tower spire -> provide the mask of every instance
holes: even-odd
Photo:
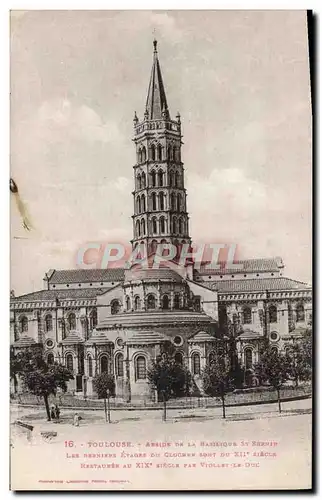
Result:
[[[157,41],[158,40],[154,39],[153,44],[154,48],[153,57],[153,62],[149,86],[148,91],[145,114],[145,118],[149,120],[156,119],[169,118],[168,108],[160,66],[158,58],[157,45]]]

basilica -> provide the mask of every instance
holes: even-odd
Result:
[[[176,362],[183,364],[192,372],[194,394],[202,394],[201,373],[210,358],[216,354],[219,339],[226,339],[233,334],[237,356],[247,375],[245,385],[257,384],[252,368],[258,362],[262,343],[267,340],[274,349],[285,351],[294,339],[301,336],[311,322],[312,306],[312,292],[310,286],[284,276],[284,263],[279,257],[238,261],[238,267],[222,264],[211,270],[206,262],[195,263],[193,259],[180,266],[175,256],[169,265],[157,266],[132,266],[102,269],[49,270],[44,277],[42,290],[16,297],[12,294],[10,302],[10,331],[12,348],[16,351],[40,346],[48,363],[58,362],[66,365],[74,374],[74,379],[69,384],[69,391],[79,396],[96,397],[91,383],[96,374],[107,371],[115,377],[116,397],[127,402],[149,400],[154,397],[147,380],[147,372],[151,361],[171,346]],[[191,245],[183,163],[181,155],[182,138],[181,119],[179,113],[173,118],[168,107],[157,50],[157,42],[154,41],[153,63],[145,109],[142,119],[134,114],[134,137],[135,153],[133,197],[134,201],[132,249],[138,246],[147,248],[147,255],[153,255],[158,245],[168,243],[179,249],[184,245]]]

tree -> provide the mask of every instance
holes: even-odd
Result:
[[[217,355],[208,363],[202,373],[203,389],[206,394],[210,396],[220,398],[222,405],[223,418],[226,418],[225,400],[226,394],[230,392],[235,388],[234,386],[230,360],[222,356]]]
[[[174,357],[165,353],[163,355],[158,357],[155,361],[153,360],[147,374],[149,383],[152,388],[157,391],[158,398],[162,397],[163,405],[163,420],[166,421],[166,401],[172,397],[180,397],[189,394],[191,383],[191,375],[187,368],[176,362]]]
[[[268,347],[261,355],[260,362],[256,365],[255,369],[256,373],[261,380],[269,383],[277,391],[277,395],[279,411],[281,414],[281,409],[280,390],[283,385],[289,378],[289,370],[287,357],[281,353]]]
[[[287,350],[286,357],[288,365],[289,371],[289,376],[295,383],[297,388],[299,381],[306,381],[311,379],[312,371],[312,338],[311,331],[308,329],[301,338],[287,346]]]
[[[110,397],[115,395],[115,383],[114,376],[107,373],[108,372],[104,372],[96,376],[93,380],[93,387],[97,394],[99,399],[104,399],[105,417],[109,424],[111,422],[110,415]],[[106,406],[106,399],[108,402],[108,409]]]
[[[50,422],[51,419],[48,399],[51,394],[56,395],[57,389],[59,388],[66,392],[67,388],[67,382],[74,378],[72,373],[64,366],[57,363],[51,364],[47,364],[42,355],[41,350],[36,350],[30,351],[28,350],[23,353],[21,353],[19,373],[25,386],[29,392],[38,396],[43,397],[46,409],[47,418]]]
[[[22,367],[21,357],[22,357],[20,353],[16,354],[13,348],[11,348],[10,351],[10,378],[13,382],[14,386],[14,391],[15,395],[17,393],[18,381],[18,377]]]

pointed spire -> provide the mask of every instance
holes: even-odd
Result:
[[[162,77],[161,70],[158,58],[157,47],[157,40],[154,40],[153,43],[154,48],[153,57],[153,63],[146,104],[145,119],[157,119],[168,118],[169,116],[168,108]]]

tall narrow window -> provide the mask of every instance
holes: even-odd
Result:
[[[183,363],[183,358],[182,353],[178,352],[175,354],[174,361],[175,359],[175,363],[182,365]]]
[[[165,309],[169,309],[169,297],[168,295],[164,295],[162,298],[162,308]]]
[[[250,308],[248,307],[244,307],[243,310],[242,319],[243,317],[243,323],[246,324],[251,324],[252,322],[252,313]]]
[[[269,308],[269,322],[272,323],[276,323],[277,321],[277,310],[276,306],[272,305]]]
[[[142,151],[141,147],[138,151],[138,162],[141,163],[142,161]]]
[[[74,313],[70,313],[68,317],[68,322],[69,330],[76,330],[76,315]]]
[[[156,193],[152,193],[152,210],[156,210],[157,206],[156,208]]]
[[[156,300],[154,295],[153,294],[149,294],[147,297],[147,308],[150,309],[155,309],[156,305]]]
[[[142,212],[145,212],[146,210],[146,206],[145,197],[144,193],[141,197],[141,208]]]
[[[178,193],[177,198],[177,210],[180,211],[181,211],[181,200],[182,198],[180,193]]]
[[[161,217],[159,221],[160,228],[160,232],[161,234],[165,233],[165,221],[164,217]]]
[[[97,324],[98,317],[97,316],[97,310],[95,307],[92,312],[90,316],[90,329],[92,330],[96,328]]]
[[[159,170],[158,175],[158,184],[161,188],[163,185],[163,171],[161,170]]]
[[[252,349],[248,348],[246,348],[244,352],[244,360],[245,368],[247,369],[251,369],[253,364],[252,359],[253,358],[252,354]]]
[[[164,210],[164,194],[165,193],[161,192],[159,194],[159,208],[160,210]]]
[[[180,182],[179,181],[179,173],[180,172],[176,171],[175,176],[175,186],[178,187],[179,187]]]
[[[151,159],[154,160],[156,159],[156,153],[155,146],[153,143],[151,146]]]
[[[171,171],[169,175],[169,184],[171,188],[174,184],[174,175],[172,171]]]
[[[172,223],[173,233],[176,234],[177,232],[177,221],[176,217],[174,217]]]
[[[131,304],[130,297],[127,296],[126,299],[126,309],[128,312],[131,308]]]
[[[175,309],[179,309],[180,307],[180,296],[179,294],[175,294],[174,297],[174,307]]]
[[[135,297],[134,305],[134,309],[136,310],[140,310],[141,305],[140,302],[140,297],[138,296]]]
[[[146,186],[146,176],[144,172],[143,171],[141,178],[141,187],[143,190]]]
[[[200,375],[200,356],[198,353],[194,353],[192,357],[192,370],[194,375]]]
[[[24,333],[28,332],[28,318],[25,316],[23,316],[20,320],[20,329],[22,333]]]
[[[152,187],[155,187],[156,185],[156,174],[154,170],[152,170],[150,174],[151,184]]]
[[[107,355],[102,355],[100,359],[100,363],[101,373],[108,372],[108,359]]]
[[[47,364],[49,365],[53,365],[54,363],[54,355],[53,353],[49,353],[47,357]]]
[[[123,377],[124,372],[123,365],[124,358],[122,353],[118,353],[116,357],[115,362],[116,376],[119,377]]]
[[[88,376],[91,377],[93,376],[93,366],[92,359],[91,355],[88,355],[87,362],[88,360]]]
[[[172,210],[176,210],[176,197],[175,193],[172,193],[171,196],[171,208]]]
[[[48,314],[45,319],[45,328],[46,332],[49,332],[53,330],[53,324],[52,315]]]
[[[182,234],[183,230],[183,225],[182,220],[183,219],[179,218],[179,233]]]
[[[139,379],[143,380],[146,379],[146,360],[144,356],[138,356],[136,359],[136,379],[141,380]]]
[[[140,161],[145,162],[146,160],[146,149],[143,145],[142,152],[142,160]]]
[[[73,372],[73,358],[72,354],[67,354],[66,357],[66,366],[69,371]]]
[[[145,226],[145,221],[143,218],[141,221],[141,234],[142,236],[145,235],[146,231]]]
[[[158,160],[161,161],[162,161],[162,148],[161,144],[159,144],[157,149],[158,153]]]
[[[141,213],[141,201],[140,196],[138,196],[136,201],[137,205],[137,213]]]
[[[137,189],[140,190],[141,188],[141,176],[139,173],[137,176]]]
[[[304,308],[303,304],[298,304],[296,308],[296,320],[297,322],[301,322],[305,320],[305,315]]]
[[[152,229],[153,233],[157,233],[157,221],[155,217],[152,220]]]

